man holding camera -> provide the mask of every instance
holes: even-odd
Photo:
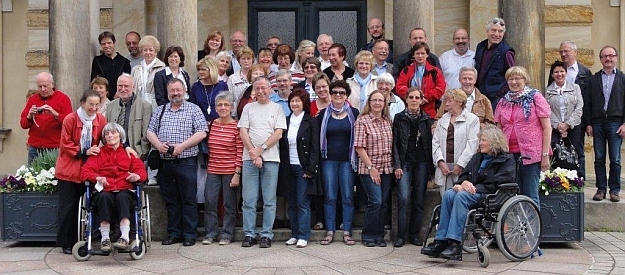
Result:
[[[34,158],[43,151],[58,148],[60,143],[61,130],[64,118],[72,112],[72,108],[70,98],[61,91],[55,90],[54,85],[53,76],[47,72],[43,72],[36,75],[37,93],[29,97],[25,106],[21,114],[20,124],[23,129],[29,129],[27,142],[28,152],[28,162],[29,167]]]

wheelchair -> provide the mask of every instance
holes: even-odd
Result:
[[[141,188],[141,184],[137,184],[134,191],[135,197],[135,203],[132,204],[132,208],[130,243],[127,250],[117,250],[118,253],[129,253],[133,260],[141,260],[150,247],[151,241],[150,213],[149,198]],[[78,261],[87,261],[94,255],[107,256],[111,254],[113,250],[107,253],[93,247],[92,240],[95,234],[99,233],[99,225],[94,217],[94,207],[91,202],[92,198],[92,184],[89,182],[85,182],[86,188],[85,194],[80,198],[78,214],[78,237],[79,241],[72,247],[72,255]],[[111,239],[113,242],[113,235],[115,223],[111,221]]]
[[[539,209],[533,200],[526,196],[518,195],[519,189],[517,183],[506,183],[500,185],[496,193],[486,195],[484,201],[471,207],[467,215],[463,237],[463,251],[470,253],[477,253],[479,265],[485,268],[490,264],[490,253],[487,247],[495,240],[504,257],[511,261],[523,261],[533,256],[535,252],[542,256],[539,246],[542,224]],[[434,209],[428,230],[427,237],[431,234],[433,229],[438,226],[441,204]]]

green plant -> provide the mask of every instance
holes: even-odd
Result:
[[[58,149],[52,149],[50,150],[45,150],[40,153],[37,157],[33,159],[30,166],[34,172],[39,172],[43,170],[49,170],[54,167],[58,156]]]

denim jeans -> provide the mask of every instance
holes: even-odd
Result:
[[[375,184],[369,174],[359,174],[365,192],[367,196],[367,207],[364,218],[362,233],[362,240],[373,241],[379,241],[384,239],[384,225],[386,221],[388,206],[387,202],[389,197],[394,174],[380,174],[381,182],[380,184]]]
[[[520,164],[519,169],[517,173],[517,183],[519,187],[520,194],[528,197],[534,201],[540,210],[539,193],[539,184],[541,168],[541,163],[539,162],[529,164]],[[514,158],[518,160],[521,154],[518,153],[514,153]]]
[[[263,214],[262,229],[260,232],[260,237],[267,237],[273,240],[273,234],[272,230],[276,212],[276,194],[279,166],[279,162],[272,162],[268,161],[264,162],[261,168],[256,168],[251,160],[243,160],[242,173],[243,178],[242,185],[242,192],[243,204],[242,208],[243,214],[243,228],[245,236],[256,238],[258,234],[256,227],[256,206],[258,199],[259,191],[262,191],[263,207]]]
[[[427,167],[428,163],[424,162],[419,162],[415,163],[405,163],[402,168],[403,174],[401,178],[397,181],[398,208],[397,213],[398,226],[397,231],[397,238],[418,238],[420,228],[422,223],[428,175]],[[410,218],[408,221],[408,209],[410,206]],[[408,234],[406,237],[406,230],[408,230]]]
[[[196,157],[191,157],[173,160],[161,160],[162,166],[158,171],[157,180],[167,211],[168,222],[167,229],[169,237],[189,239],[197,239],[197,234],[198,216],[196,196],[197,190]]]
[[[442,199],[439,223],[435,238],[435,240],[446,240],[451,239],[461,242],[468,213],[471,206],[477,203],[482,199],[484,195],[480,193],[477,193],[473,195],[465,191],[457,192],[453,189],[449,189],[444,194]]]
[[[304,173],[301,165],[290,165],[291,169],[290,181],[288,184],[288,214],[292,233],[291,237],[299,239],[309,240],[311,229],[311,205],[310,207],[311,200],[311,196],[307,193],[309,184],[312,184],[310,179],[303,177]]]
[[[340,191],[342,204],[343,226],[343,231],[351,232],[354,209],[354,199],[353,194],[355,175],[352,169],[350,161],[321,160],[321,174],[323,182],[325,195],[324,203],[325,217],[325,224],[328,231],[336,231],[336,215],[337,199]]]
[[[216,239],[218,232],[218,218],[217,211],[220,192],[223,193],[224,215],[223,220],[223,224],[221,232],[221,238],[233,240],[234,234],[236,215],[236,208],[238,187],[230,187],[230,183],[233,177],[233,174],[214,174],[208,173],[205,183],[204,196],[206,198],[205,205],[204,221],[206,232],[206,237]]]
[[[621,157],[620,153],[620,149],[622,142],[622,138],[616,132],[621,123],[617,122],[608,122],[600,124],[592,124],[595,157],[594,164],[596,179],[596,187],[600,190],[607,191],[608,186],[611,192],[619,193],[621,184],[620,182],[621,166],[620,161]],[[606,175],[606,145],[607,145],[610,164],[609,179]]]

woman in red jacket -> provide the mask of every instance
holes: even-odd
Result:
[[[434,66],[427,61],[427,57],[430,52],[429,46],[423,42],[416,42],[410,50],[410,55],[413,59],[413,63],[401,71],[397,80],[396,92],[399,97],[404,98],[407,92],[410,87],[416,87],[423,91],[424,96],[422,100],[423,104],[421,109],[431,117],[435,117],[436,113],[436,101],[442,97],[446,88],[446,83],[443,74],[440,69]]]
[[[89,181],[96,184],[95,188],[99,192],[93,196],[93,200],[98,210],[98,216],[100,220],[100,230],[102,235],[101,250],[105,252],[111,252],[110,229],[110,222],[113,210],[117,213],[120,223],[121,236],[112,247],[124,250],[128,248],[130,227],[131,204],[134,200],[134,183],[147,180],[147,173],[143,162],[138,158],[127,154],[123,146],[126,139],[126,134],[122,126],[114,122],[106,124],[102,132],[102,137],[106,142],[97,155],[90,157],[81,170],[81,177],[83,181]]]
[[[58,209],[57,246],[60,246],[65,254],[71,254],[72,247],[77,241],[77,230],[78,222],[76,218],[80,196],[84,193],[85,189],[81,182],[80,169],[88,156],[99,154],[100,133],[106,122],[105,117],[97,112],[100,105],[100,98],[99,93],[93,90],[86,90],[80,99],[81,105],[77,111],[67,115],[63,122],[60,141],[59,152],[55,169],[55,176],[58,180],[59,202]]]

